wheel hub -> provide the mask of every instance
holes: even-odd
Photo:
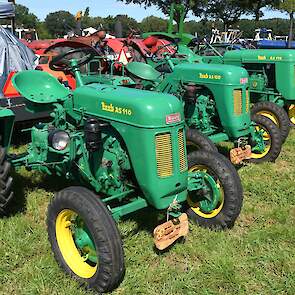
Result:
[[[72,229],[75,242],[76,245],[80,251],[82,256],[85,260],[85,261],[88,260],[94,263],[98,263],[97,259],[96,250],[90,234],[88,230],[84,225],[83,221],[78,217],[77,220],[73,226],[73,229]]]
[[[65,261],[73,272],[77,275],[82,278],[91,278],[96,273],[98,266],[98,260],[96,254],[95,247],[90,234],[86,228],[83,221],[76,212],[68,209],[65,209],[59,213],[56,219],[56,237],[59,249]]]
[[[205,172],[200,171],[198,172],[190,172],[188,182],[189,183],[188,190],[190,192],[194,192],[190,196],[191,202],[195,204],[197,203],[201,211],[205,213],[209,213],[213,211],[221,200],[221,195],[218,187],[215,180],[212,176]]]

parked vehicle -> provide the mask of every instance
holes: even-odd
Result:
[[[52,119],[49,123],[38,123],[31,130],[31,140],[25,153],[17,155],[8,154],[9,145],[15,114],[10,110],[0,109],[1,151],[0,176],[2,187],[0,194],[0,209],[2,213],[8,210],[9,204],[13,197],[10,167],[18,168],[23,167],[74,180],[84,186],[66,188],[57,193],[48,208],[47,227],[52,250],[58,263],[67,273],[100,293],[110,291],[118,286],[123,279],[125,269],[122,242],[115,220],[148,206],[167,211],[168,221],[156,228],[154,237],[156,245],[159,249],[164,249],[180,237],[188,234],[188,220],[185,211],[193,221],[205,227],[222,229],[232,227],[241,210],[243,196],[241,183],[237,173],[225,158],[218,154],[200,150],[187,154],[185,146],[185,129],[183,109],[181,103],[176,97],[166,94],[93,83],[86,85],[80,84],[74,92],[60,84],[51,74],[40,71],[24,71],[15,75],[13,79],[14,87],[27,99],[27,106],[32,112],[49,111]],[[72,59],[64,69],[71,69],[75,73],[77,81],[82,82],[79,68],[93,59],[93,52],[88,49],[77,49],[55,57],[50,64],[59,68],[68,55],[79,53],[84,56],[77,60]]]

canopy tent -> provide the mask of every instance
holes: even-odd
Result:
[[[0,19],[6,19],[15,17],[15,9],[13,3],[4,2],[0,2]]]
[[[33,69],[36,67],[36,63],[37,59],[36,55],[26,46],[9,31],[0,26],[0,90],[5,82],[6,78],[10,72],[15,72],[24,70]]]

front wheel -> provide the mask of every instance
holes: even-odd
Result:
[[[251,114],[254,115],[256,114],[264,116],[268,118],[274,123],[277,125],[280,130],[283,142],[285,141],[289,134],[290,130],[290,120],[288,115],[284,108],[283,108],[272,102],[265,101],[267,102],[259,102],[253,105],[252,109],[251,110]]]
[[[248,162],[252,163],[273,162],[279,157],[281,151],[282,145],[282,139],[279,128],[269,119],[264,116],[260,115],[253,115],[252,120],[255,124],[255,132],[252,138],[251,142],[252,150],[251,159],[247,160]]]
[[[94,193],[82,187],[71,187],[58,192],[48,208],[47,224],[49,239],[55,257],[60,266],[69,274],[73,277],[100,293],[110,291],[117,287],[121,281],[124,275],[124,255],[120,235],[115,222],[105,206]]]
[[[189,174],[188,185],[188,192],[187,203],[189,207],[187,213],[191,220],[201,226],[214,229],[224,229],[231,228],[234,224],[241,211],[243,200],[243,191],[240,178],[236,170],[232,168],[231,163],[223,156],[219,154],[203,151],[195,151],[188,155]]]

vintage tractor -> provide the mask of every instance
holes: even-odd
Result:
[[[232,163],[239,164],[244,160],[256,163],[267,161],[275,161],[280,153],[282,141],[279,130],[275,124],[269,119],[260,115],[253,115],[251,122],[249,94],[247,87],[248,79],[248,74],[243,68],[232,66],[224,66],[220,67],[215,65],[183,63],[175,66],[167,54],[166,59],[171,71],[170,73],[160,73],[151,66],[147,64],[135,62],[127,64],[127,69],[132,76],[139,80],[144,89],[173,94],[179,98],[183,103],[185,116],[187,125],[200,131],[211,139],[214,143],[218,143],[228,141],[234,142],[235,147],[230,152]]]
[[[249,82],[249,87],[251,102],[254,104],[252,108],[252,113],[259,113],[272,119],[280,127],[283,139],[288,136],[290,125],[289,120],[294,126],[295,122],[295,86],[294,82],[295,78],[295,50],[248,50],[242,49],[240,50],[232,50],[228,51],[222,56],[218,55],[212,56],[204,56],[203,61],[210,63],[220,63],[228,65],[234,65],[244,67],[248,72],[250,77]]]
[[[213,143],[228,141],[233,142],[235,146],[230,152],[231,159],[234,164],[239,164],[245,161],[259,163],[266,161],[275,161],[280,154],[282,142],[279,130],[271,120],[259,115],[253,115],[253,123],[250,118],[249,97],[247,89],[248,75],[242,67],[228,66],[219,67],[215,65],[182,63],[174,67],[175,59],[165,52],[165,58],[159,58],[157,52],[150,58],[156,65],[158,61],[160,65],[155,67],[162,70],[162,74],[146,63],[133,62],[128,64],[126,68],[130,74],[130,78],[124,75],[124,67],[121,72],[114,75],[114,67],[112,61],[110,66],[111,70],[107,75],[96,71],[91,71],[78,76],[77,85],[92,83],[98,83],[137,88],[172,94],[178,97],[183,103],[186,123],[189,128],[187,134],[187,145],[190,151],[200,147],[209,150],[218,151]],[[90,61],[87,68],[99,68],[100,59],[106,59],[102,55]],[[52,70],[60,71],[62,68],[51,65]]]
[[[8,153],[14,117],[13,111],[0,109],[1,150],[0,177],[1,181],[0,202],[0,209],[2,213],[9,211],[9,203],[13,197],[11,184],[12,178],[9,173],[10,166],[17,168],[21,167],[71,179],[83,185],[66,188],[56,194],[48,208],[47,223],[49,238],[55,258],[61,267],[69,274],[78,280],[101,293],[112,290],[119,285],[124,275],[124,256],[121,238],[115,221],[128,214],[149,206],[166,213],[167,222],[155,228],[154,238],[157,248],[163,249],[188,232],[188,222],[186,212],[192,220],[205,227],[223,229],[232,227],[241,210],[243,195],[241,183],[237,173],[226,159],[219,154],[198,150],[187,155],[185,144],[185,129],[183,109],[180,101],[172,95],[95,83],[83,85],[78,68],[92,59],[92,53],[83,48],[73,51],[84,56],[77,60],[71,59],[69,65],[80,83],[76,90],[71,91],[46,72],[36,71],[25,71],[15,75],[13,83],[16,88],[27,100],[27,108],[34,113],[43,110],[50,111],[52,121],[48,123],[38,123],[31,130],[31,140],[27,146],[26,152],[18,155]],[[66,53],[55,58],[55,62],[65,59]]]
[[[146,39],[151,38],[164,39],[169,43],[159,47],[159,42],[154,40],[154,46],[158,47],[158,51],[151,47],[151,52],[163,55],[163,51],[174,54],[173,64],[185,62],[196,63],[215,63],[240,66],[245,68],[248,72],[250,77],[249,82],[249,92],[251,103],[251,110],[252,114],[260,114],[270,119],[279,126],[283,141],[287,138],[290,130],[290,122],[295,125],[295,100],[294,81],[295,55],[294,50],[250,50],[246,49],[236,50],[231,46],[229,51],[222,55],[205,41],[207,47],[207,44],[215,57],[208,56],[202,45],[200,40],[194,36],[184,32],[184,18],[185,12],[183,4],[173,4],[171,7],[171,14],[168,29],[168,33],[158,32],[145,33],[142,37]],[[180,15],[180,22],[178,32],[173,32],[173,21],[175,13]],[[175,43],[177,51],[171,50],[171,46],[175,48]],[[149,64],[151,59],[146,59]]]

